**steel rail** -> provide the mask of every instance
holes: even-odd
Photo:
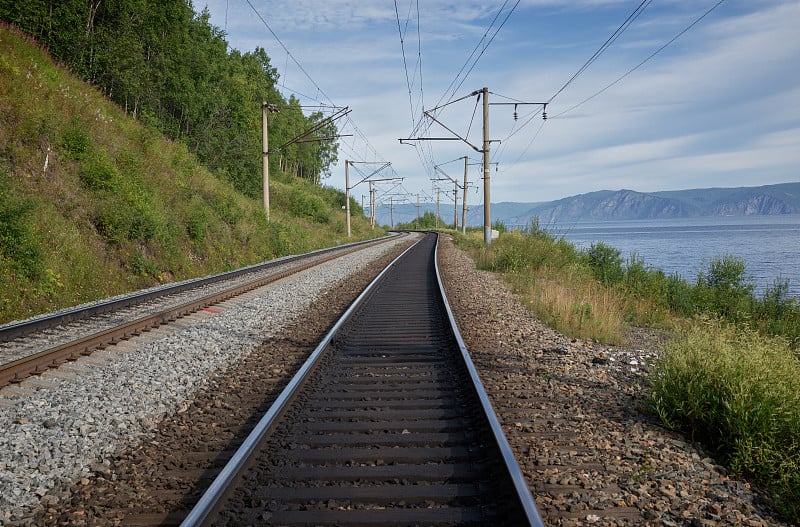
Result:
[[[438,286],[449,321],[460,351],[464,363],[472,380],[472,385],[488,420],[495,440],[501,452],[508,473],[512,479],[518,499],[522,505],[530,526],[535,527],[545,527],[524,477],[492,406],[476,368],[460,333],[445,292],[438,263],[438,239],[437,241],[434,259]]]
[[[262,440],[275,426],[288,406],[306,382],[310,374],[325,354],[326,349],[340,329],[378,285],[389,270],[408,252],[420,242],[418,241],[404,251],[389,264],[376,277],[355,300],[329,331],[276,399],[274,403],[224,467],[181,524],[181,527],[193,527],[198,526],[208,519],[222,499],[230,486],[244,467]]]
[[[307,383],[311,374],[322,360],[340,330],[373,292],[389,270],[414,247],[410,247],[383,270],[359,296],[322,340],[243,443],[182,522],[180,527],[198,527],[212,518],[219,510],[227,496],[231,486],[245,468],[251,464],[251,459],[263,440],[273,432],[290,405]],[[458,329],[446,298],[439,273],[438,262],[434,267],[441,301],[446,309],[447,318],[457,342],[462,360],[472,384],[472,388],[480,400],[480,405],[502,458],[506,474],[514,488],[512,493],[521,507],[524,518],[530,527],[544,527],[543,523],[524,478],[494,412]],[[434,251],[434,262],[438,254]]]
[[[238,277],[313,256],[374,243],[384,242],[387,238],[382,238],[357,242],[321,249],[300,255],[291,255],[256,264],[238,269],[201,278],[193,279],[151,290],[131,294],[121,298],[97,303],[87,307],[80,307],[19,322],[11,323],[0,327],[0,342],[8,342],[20,337],[39,331],[139,304],[160,297],[180,293],[203,286]]]
[[[309,253],[309,255],[327,255],[322,258],[264,277],[241,284],[210,295],[206,295],[157,312],[74,340],[4,364],[0,365],[0,388],[59,365],[65,361],[74,360],[80,356],[89,354],[93,351],[118,342],[226,300],[339,257],[361,248],[365,242],[358,243]],[[281,259],[280,264],[302,259],[303,255]],[[366,243],[377,243],[374,239]],[[331,252],[348,247],[343,251]]]

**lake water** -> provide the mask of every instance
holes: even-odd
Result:
[[[758,293],[779,277],[789,280],[790,294],[800,298],[800,215],[773,216],[713,217],[661,220],[639,220],[607,222],[576,223],[545,226],[549,232],[564,237],[582,249],[601,241],[620,250],[624,259],[635,253],[651,266],[661,269],[668,274],[677,273],[694,284],[700,269],[707,269],[711,258],[728,254],[742,258],[747,264],[747,272]]]

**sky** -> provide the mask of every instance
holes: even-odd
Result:
[[[629,189],[642,192],[697,188],[755,186],[800,180],[800,1],[789,0],[425,0],[193,0],[196,12],[208,7],[212,24],[224,30],[230,46],[244,52],[263,47],[280,75],[278,88],[286,98],[293,94],[304,105],[347,107],[352,111],[339,123],[339,159],[324,184],[345,189],[344,160],[357,161],[350,169],[353,197],[368,193],[368,184],[357,182],[389,162],[373,179],[403,178],[377,183],[382,200],[432,200],[437,184],[452,192],[453,186],[446,178],[463,180],[464,156],[468,156],[469,203],[484,202],[482,159],[483,101],[470,93],[489,88],[490,201],[541,202],[599,190]],[[544,101],[548,120],[541,119]],[[423,116],[424,109],[440,123]]]

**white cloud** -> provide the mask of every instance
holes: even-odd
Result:
[[[800,73],[795,66],[800,47],[795,28],[800,24],[800,3],[766,0],[756,3],[729,0],[650,62],[601,95],[561,118],[548,121],[536,141],[529,143],[542,122],[535,118],[527,128],[491,151],[501,154],[501,167],[493,181],[493,200],[538,201],[604,188],[673,189],[698,186],[747,185],[797,180],[800,150]],[[396,141],[410,132],[412,119],[394,3],[353,0],[294,0],[288,8],[286,2],[251,0],[298,61],[335,103],[352,107],[352,117],[383,159],[391,160],[409,191],[431,186],[414,149]],[[547,100],[576,70],[633,8],[620,0],[524,0],[457,93],[458,97],[486,85],[494,92],[529,101]],[[423,77],[426,108],[434,106],[485,31],[501,3],[478,0],[426,0],[420,3]],[[551,117],[596,92],[645,58],[711,5],[678,0],[652,5],[618,42],[558,97],[548,110]],[[289,87],[313,97],[322,97],[287,56],[243,0],[229,0],[228,31],[235,46],[247,50],[259,45],[266,48]],[[419,111],[419,72],[414,69],[417,59],[416,0],[397,0],[402,25],[410,13],[405,39],[414,108]],[[474,99],[450,107],[442,118],[456,130],[464,133],[472,117]],[[512,129],[511,107],[492,107],[491,132],[494,139],[505,138]],[[426,145],[440,162],[473,152],[464,144],[445,142]],[[223,26],[226,0],[211,0],[212,23]],[[354,138],[342,148],[363,156],[374,154]],[[480,110],[477,111],[470,140],[480,136]],[[443,129],[432,127],[433,135],[448,135]],[[343,179],[343,170],[335,169],[333,179]]]

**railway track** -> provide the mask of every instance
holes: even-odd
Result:
[[[237,270],[130,295],[20,322],[0,326],[0,388],[93,352],[226,300],[278,280],[383,240],[372,240],[312,252],[305,255],[286,257]]]
[[[434,234],[429,236],[402,255],[363,293],[317,347],[185,519],[183,525],[235,525],[248,524],[309,525],[542,525],[541,519],[452,320],[436,271]]]

